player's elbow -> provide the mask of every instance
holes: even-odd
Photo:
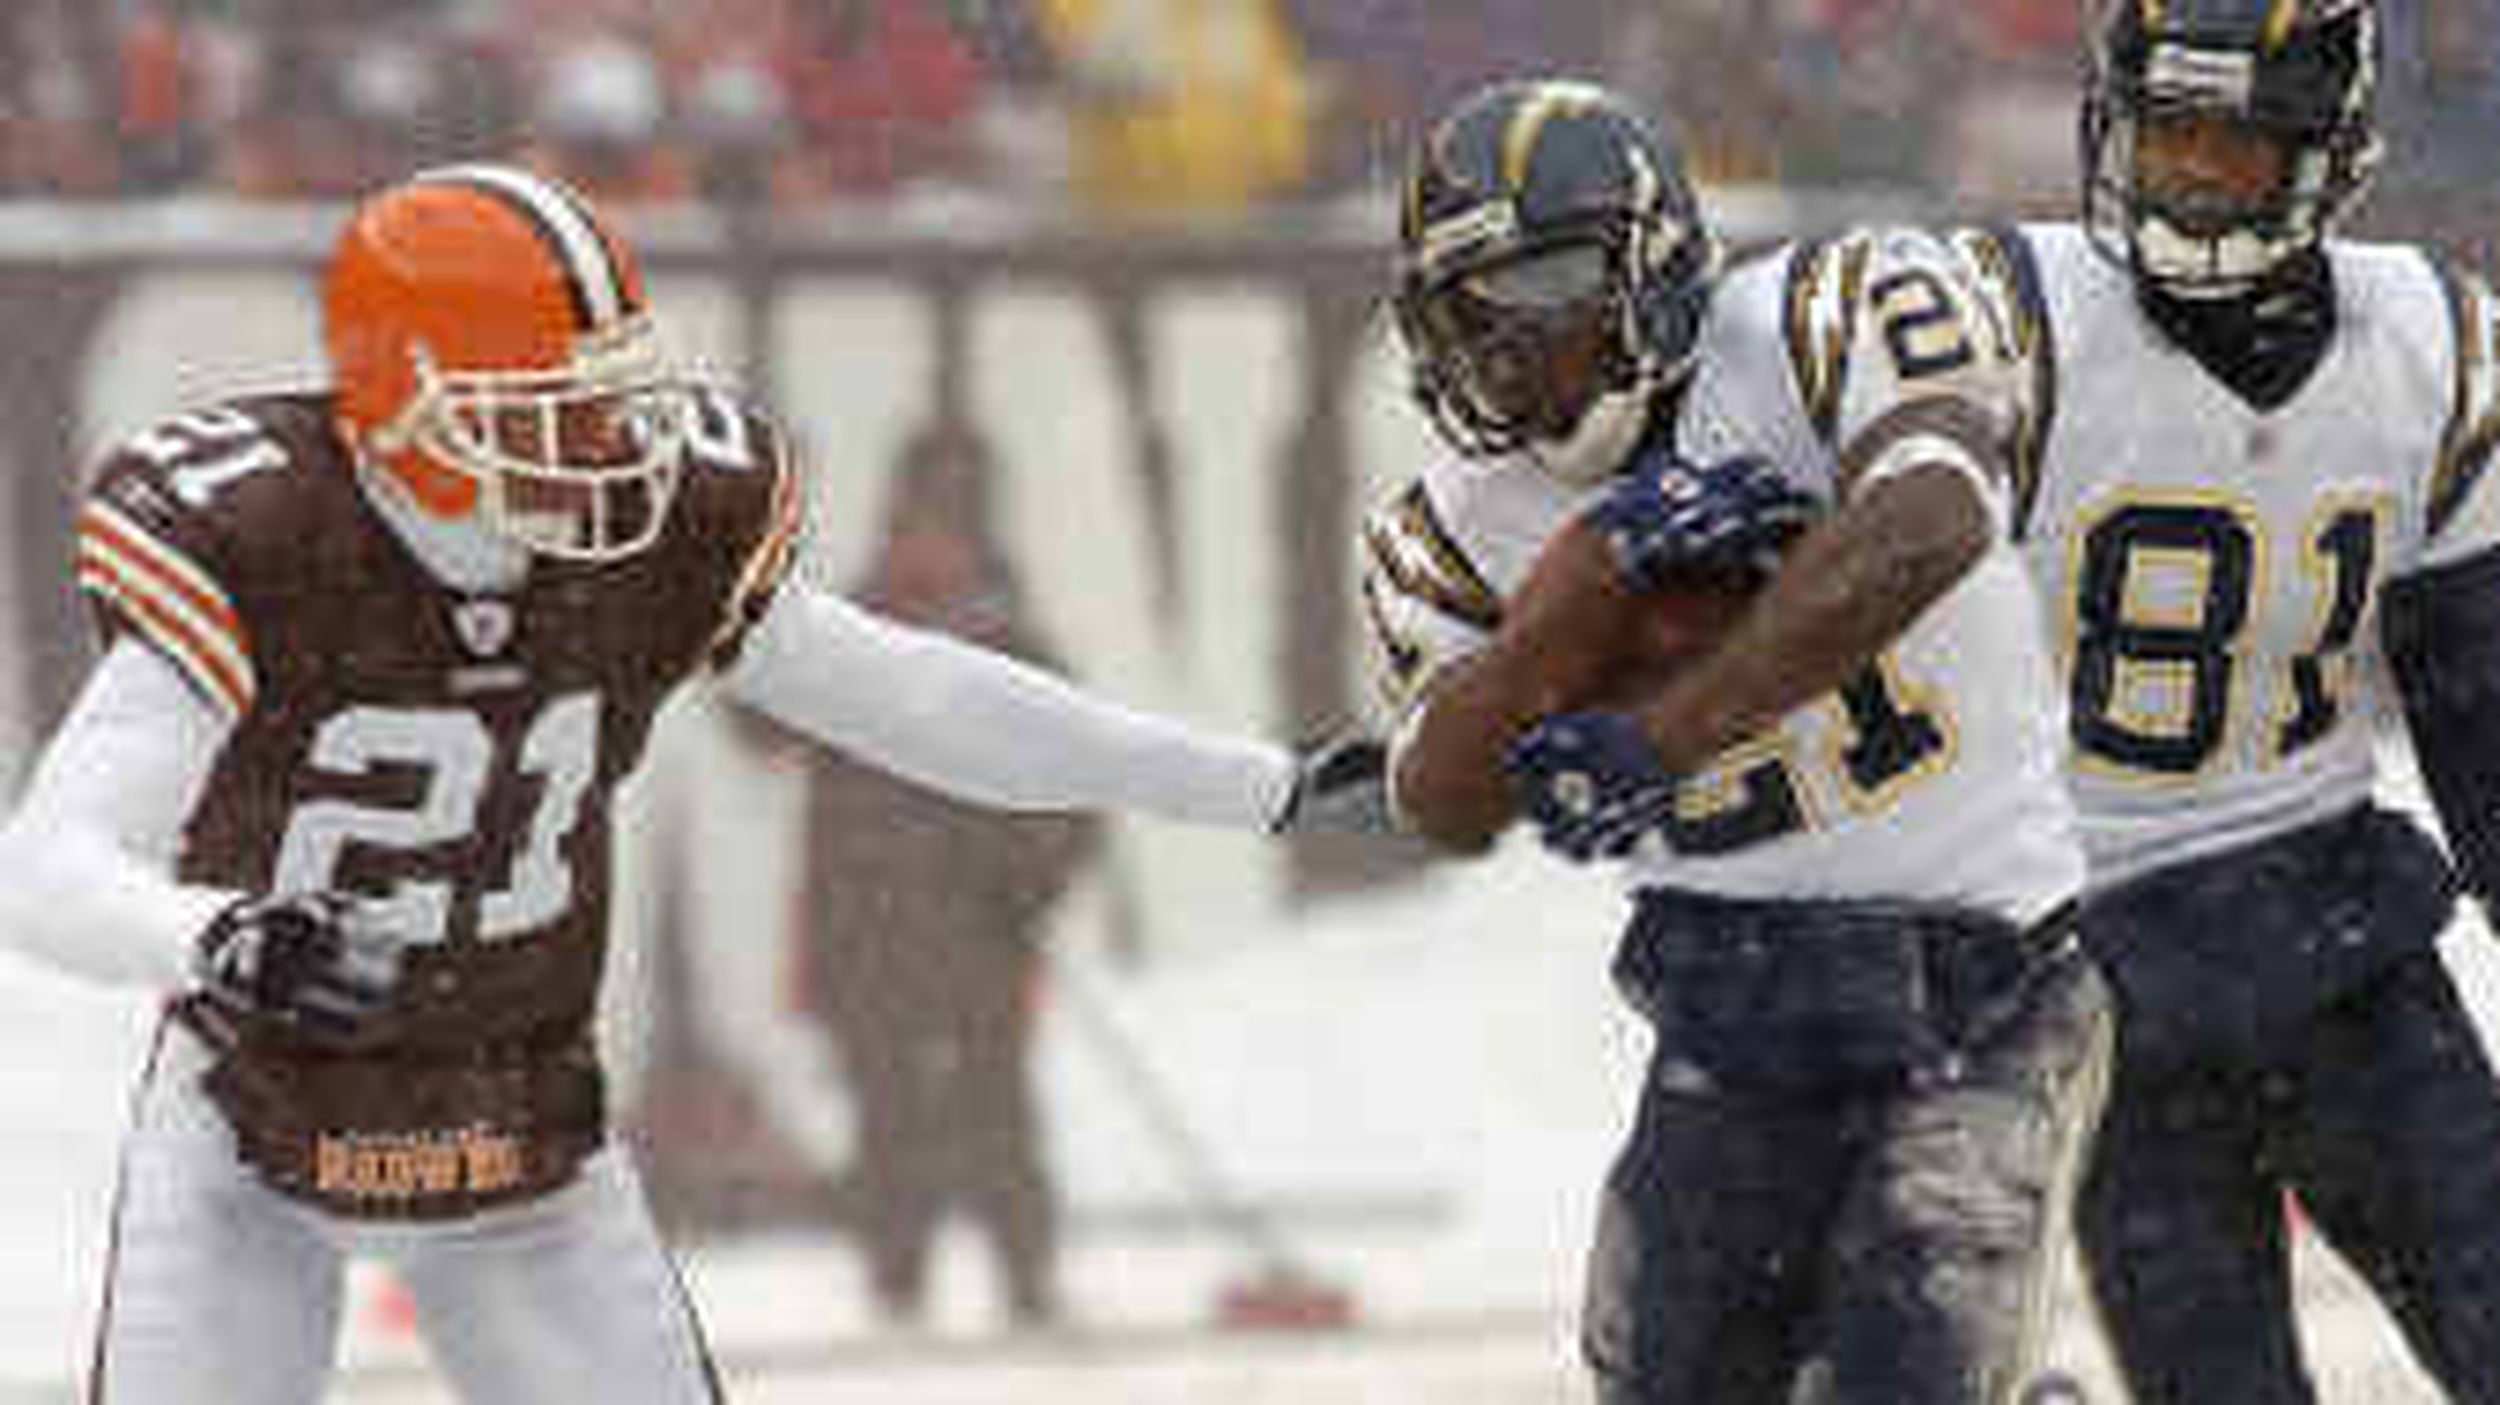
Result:
[[[1881,598],[1903,603],[1913,613],[1947,592],[1977,565],[1993,544],[1994,533],[1986,505],[1959,474],[1942,467],[1905,474],[1872,486],[1852,507],[1863,518],[1857,536],[1870,548],[1866,574]]]

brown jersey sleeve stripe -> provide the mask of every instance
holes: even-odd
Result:
[[[80,517],[76,577],[79,588],[114,607],[132,626],[162,649],[211,701],[237,716],[248,710],[256,694],[256,678],[242,621],[224,594],[189,561],[104,504],[92,504]]]

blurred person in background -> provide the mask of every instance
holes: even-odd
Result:
[[[1773,27],[1771,49],[1783,98],[1781,121],[1764,136],[1776,144],[1778,173],[1784,181],[1809,185],[1936,184],[1954,110],[1971,76],[1955,16],[1960,0],[1945,6],[1929,0],[1777,0],[1760,8]]]
[[[1063,208],[1070,191],[1069,95],[1053,46],[1037,8],[1043,0],[955,0],[951,7],[968,44],[987,76],[985,99],[979,116],[982,189],[1007,199],[1022,199],[1042,208]]]
[[[533,97],[525,121],[527,159],[605,204],[630,205],[676,201],[695,193],[695,177],[684,150],[673,139],[671,96],[657,51],[644,30],[616,25],[560,35],[532,55],[528,87]]]
[[[114,149],[107,138],[116,53],[105,7],[82,0],[21,0],[0,7],[0,195],[37,194],[97,196],[111,193],[118,182]]]
[[[806,736],[974,802],[1016,809],[1132,808],[1171,819],[1282,833],[1367,814],[1365,774],[1121,707],[992,651],[881,617],[795,577],[806,470],[769,412],[734,388],[686,381],[664,355],[633,250],[579,195],[518,167],[474,164],[422,172],[360,201],[335,240],[321,289],[328,385],[225,399],[170,416],[110,450],[78,515],[77,578],[104,645],[0,830],[0,939],[77,977],[163,996],[164,1018],[133,1102],[87,1398],[101,1402],[310,1403],[332,1374],[349,1262],[381,1259],[410,1292],[421,1336],[457,1394],[481,1405],[717,1401],[720,1388],[627,1152],[612,1138],[596,1013],[608,939],[614,805],[665,703],[700,680]]]
[[[806,44],[800,21],[814,0],[715,0],[707,5],[666,7],[656,15],[651,39],[667,91],[669,136],[690,171],[689,194],[743,212],[808,204],[821,200],[831,184],[802,138],[792,59]]]
[[[880,199],[919,185],[978,182],[988,177],[979,120],[990,92],[984,60],[940,0],[723,0],[718,4],[661,11],[653,26],[653,43],[666,92],[665,140],[684,169],[683,193],[745,207],[796,207],[833,199]]]
[[[1100,823],[1083,815],[1012,815],[966,805],[841,758],[812,758],[793,996],[825,1023],[856,1110],[856,1163],[838,1185],[837,1211],[865,1247],[874,1306],[888,1324],[918,1324],[927,1313],[932,1253],[944,1221],[960,1213],[978,1235],[997,1272],[1009,1322],[1023,1328],[1060,1320],[1059,1207],[1030,1060],[1046,974],[1045,923],[1058,900],[1101,846]],[[891,487],[882,548],[854,597],[880,614],[1049,667],[1056,661],[1031,621],[1011,569],[989,529],[975,467],[932,443]]]
[[[976,121],[988,78],[943,0],[804,0],[795,10],[796,47],[784,57],[800,137],[835,195],[878,197],[920,182],[965,182],[978,174]]]
[[[1304,49],[1280,0],[1034,0],[1066,92],[1072,199],[1080,213],[1107,221],[1238,217],[1264,204],[1303,193],[1312,174],[1315,109]]]
[[[437,4],[370,11],[325,0],[260,0],[239,117],[227,130],[219,175],[224,188],[249,197],[340,200],[373,188],[410,165],[510,157],[519,146],[523,108],[508,49],[496,34],[501,15],[491,0],[441,0]]]
[[[115,28],[118,61],[112,118],[122,190],[133,195],[165,194],[191,185],[212,169],[219,121],[210,52],[212,19],[201,12],[208,7],[185,0],[141,0],[121,14]]]
[[[1305,46],[1316,106],[1313,186],[1316,193],[1394,186],[1406,152],[1422,127],[1476,84],[1524,68],[1596,78],[1617,78],[1618,41],[1626,36],[1631,16],[1653,10],[1652,0],[1585,0],[1566,6],[1542,0],[1287,0],[1283,10]]]
[[[673,131],[692,170],[694,193],[705,200],[738,210],[804,203],[817,198],[825,182],[805,178],[793,97],[782,56],[797,47],[791,13],[797,0],[722,0],[700,8],[680,7],[665,13],[655,42],[669,89]]]
[[[2445,1399],[2491,1405],[2500,1392],[2500,1096],[2482,1038],[2438,946],[2464,894],[2490,907],[2500,884],[2500,395],[2500,306],[2484,277],[2425,247],[2340,237],[2379,165],[2380,8],[2369,0],[2102,0],[2087,13],[2077,217],[1970,231],[1957,238],[2007,300],[2034,389],[2018,443],[2020,539],[2052,628],[2069,719],[2067,774],[2080,808],[2094,894],[2086,937],[2118,995],[2119,1037],[2110,1098],[2076,1205],[2076,1237],[2116,1364],[2139,1405],[2313,1405],[2287,1203],[2368,1283]],[[2386,725],[2399,717],[2447,842],[2378,799]]]
[[[2500,139],[2500,0],[2414,0],[2389,6],[2386,13],[2388,81],[2384,89],[2386,122],[2390,143],[2403,157],[2387,165],[2377,201],[2384,215],[2370,224],[2437,242],[2486,271],[2500,268],[2500,160],[2494,160],[2493,144]]]
[[[1387,188],[1395,181],[1412,132],[1477,79],[1472,51],[1451,63],[1443,31],[1464,6],[1430,0],[1291,0],[1287,11],[1305,47],[1317,111],[1310,188],[1317,194]]]
[[[692,174],[693,193],[710,203],[736,209],[796,205],[817,199],[827,184],[808,171],[788,93],[772,64],[753,54],[721,54],[681,78],[675,126]]]
[[[2074,136],[2072,109],[2073,67],[2079,31],[2076,0],[1968,0],[1951,6],[1939,18],[1960,55],[1959,84],[1939,138],[1934,169],[1953,196],[2000,211],[2061,210],[2070,199]]]
[[[1676,107],[1696,180],[1709,184],[1759,183],[1776,178],[1780,165],[1779,136],[1798,97],[1784,85],[1784,65],[1763,58],[1780,50],[1779,5],[1728,6],[1713,0],[1657,0],[1648,4],[1632,4],[1616,34],[1610,69],[1622,92],[1656,110]],[[1708,94],[1707,101],[1692,102],[1694,94]]]

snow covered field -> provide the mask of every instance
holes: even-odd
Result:
[[[1076,1210],[1067,1285],[1079,1325],[1047,1337],[997,1334],[987,1276],[967,1245],[948,1245],[932,1327],[912,1338],[872,1331],[855,1260],[831,1239],[797,1238],[689,1246],[687,1272],[739,1401],[874,1400],[884,1405],[985,1405],[1048,1400],[1207,1405],[1517,1405],[1585,1399],[1570,1347],[1570,1312],[1593,1191],[1637,1075],[1641,1041],[1603,979],[1615,903],[1605,886],[1517,844],[1484,864],[1446,869],[1400,893],[1326,905],[1293,927],[1141,980],[1069,970],[1043,1052],[1059,1160]],[[123,1086],[139,1051],[144,1011],[14,966],[0,979],[0,1405],[71,1400],[101,1253]],[[1141,1223],[1136,1206],[1205,1207],[1211,1191],[1235,1191],[1271,1211],[1283,1245],[1311,1274],[1348,1292],[1356,1320],[1347,1332],[1247,1332],[1215,1322],[1219,1302],[1267,1267],[1256,1245],[1207,1223]],[[2354,1405],[2409,1405],[2434,1399],[2393,1355],[2386,1327],[2366,1301],[2323,1283],[2308,1318],[2329,1399]],[[348,1343],[345,1399],[375,1405],[443,1401],[378,1280],[362,1279]],[[1136,1088],[1100,1044],[1104,1028],[1142,1055],[1212,1156],[1195,1180],[1142,1116]],[[2499,1004],[2494,949],[2478,923],[2451,934],[2450,952],[2486,1018]],[[2088,1330],[2071,1303],[2062,1319],[2057,1361],[2098,1381]]]

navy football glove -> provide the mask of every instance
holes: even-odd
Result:
[[[407,939],[381,907],[330,891],[245,897],[221,910],[198,940],[193,968],[198,991],[225,1012],[265,1026],[275,1025],[317,1044],[339,1049],[365,1048],[386,1038],[403,972]]]
[[[1674,815],[1678,777],[1666,769],[1638,725],[1627,715],[1605,712],[1571,712],[1545,718],[1512,745],[1505,761],[1524,811],[1537,826],[1545,846],[1575,861],[1622,857]]]
[[[1632,588],[1649,594],[1699,588],[1749,593],[1769,580],[1786,548],[1820,510],[1812,498],[1786,481],[1765,459],[1740,455],[1703,468],[1675,460],[1643,465],[1618,480],[1585,515],[1608,546],[1619,575]]]

